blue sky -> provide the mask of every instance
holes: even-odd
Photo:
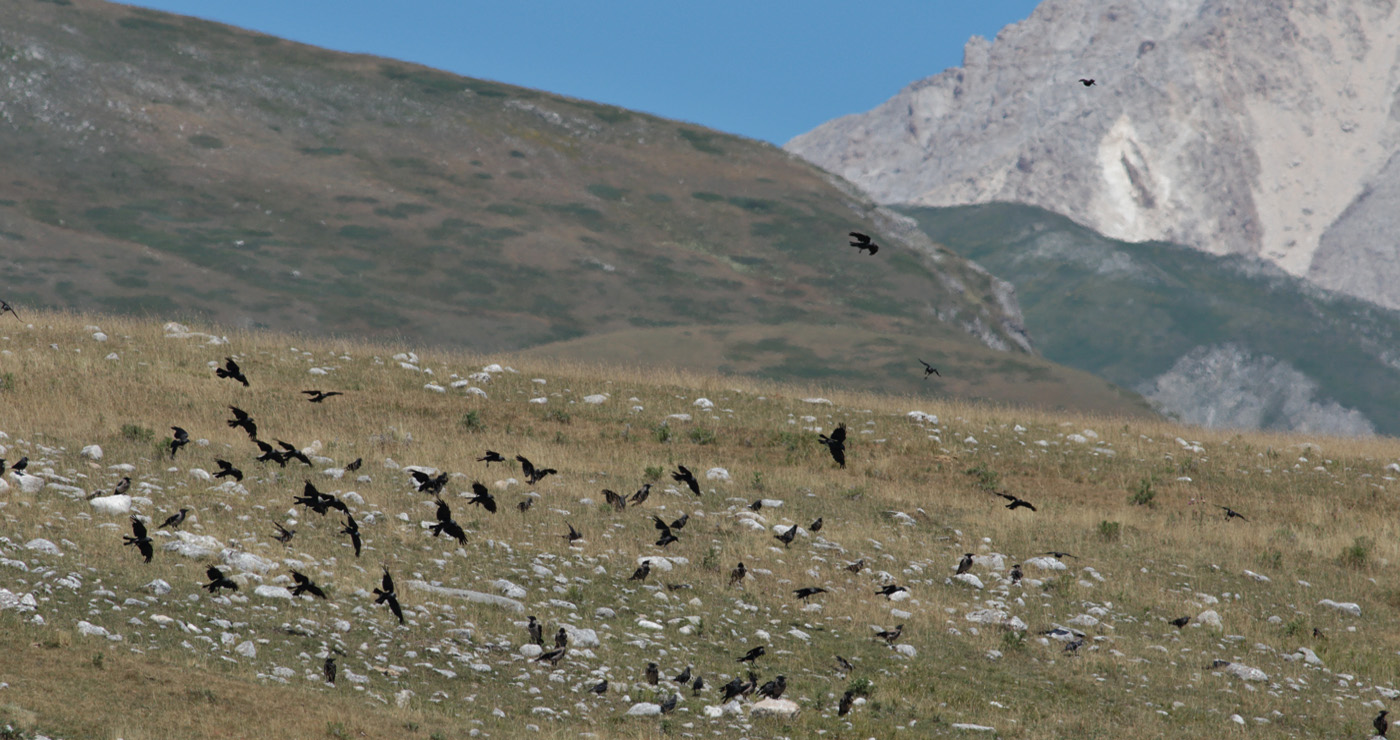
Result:
[[[391,57],[459,73],[626,107],[781,144],[831,118],[872,108],[909,83],[961,63],[963,45],[972,34],[992,38],[1001,27],[1029,16],[1039,0],[881,0],[859,3],[848,0],[707,0],[701,3],[666,0],[411,0],[402,3],[384,0],[141,0],[129,4],[206,18],[326,48]]]

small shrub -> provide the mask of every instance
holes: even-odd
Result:
[[[1301,616],[1297,616],[1284,624],[1284,635],[1291,637],[1301,633],[1306,629],[1306,622],[1305,618]]]
[[[709,571],[716,572],[720,571],[720,549],[716,546],[711,546],[703,557],[701,564],[702,568]]]
[[[484,424],[481,418],[480,412],[476,410],[470,410],[459,419],[459,427],[468,432],[478,432],[484,430]]]
[[[1118,540],[1120,536],[1121,524],[1118,522],[1103,520],[1098,525],[1098,533],[1100,537],[1106,541],[1112,542]]]
[[[1144,506],[1151,508],[1155,507],[1155,491],[1153,487],[1153,480],[1150,476],[1142,478],[1136,486],[1129,491],[1128,502],[1133,505]]]
[[[985,463],[979,463],[979,464],[965,471],[965,474],[975,477],[977,481],[976,485],[985,490],[994,490],[998,487],[1000,479],[999,473],[993,471],[987,467]]]
[[[754,490],[761,491],[765,490],[765,483],[762,471],[754,471],[751,481],[751,486]]]
[[[352,736],[344,724],[339,722],[327,722],[326,733],[329,736],[338,740],[348,740]]]
[[[847,686],[847,690],[856,696],[867,697],[873,688],[873,686],[869,679],[865,678],[859,678],[851,681]]]
[[[655,481],[660,479],[664,473],[664,469],[659,466],[647,466],[644,470],[644,477],[646,481]]]
[[[1281,551],[1276,549],[1271,549],[1259,556],[1259,562],[1262,567],[1276,569],[1281,569],[1283,562],[1283,555]]]
[[[545,421],[553,421],[563,424],[567,424],[571,423],[571,415],[564,409],[551,409],[545,412],[544,417]]]
[[[1003,633],[1001,640],[1003,652],[1012,652],[1024,650],[1026,646],[1025,633],[1013,630]]]
[[[14,390],[16,386],[15,376],[13,372],[6,372],[0,375],[0,392],[4,392]]]
[[[129,441],[138,442],[151,442],[154,438],[154,430],[134,424],[129,423],[122,425],[121,432],[122,437]]]
[[[667,443],[671,438],[672,434],[669,426],[665,424],[660,424],[654,429],[653,433],[655,440],[659,443]]]
[[[711,429],[695,427],[690,430],[688,435],[691,441],[698,445],[706,445],[713,444],[716,440],[716,433]]]
[[[199,134],[188,137],[188,141],[195,147],[206,149],[220,149],[224,147],[224,142],[217,137],[204,134]]]
[[[105,656],[101,653],[95,653],[91,659],[91,663],[94,668],[98,670],[104,670]]]
[[[1339,562],[1344,566],[1356,569],[1361,569],[1367,566],[1374,546],[1374,541],[1367,537],[1356,537],[1351,545],[1344,548],[1339,558]]]

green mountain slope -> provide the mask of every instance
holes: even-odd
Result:
[[[1194,421],[1206,421],[1211,412],[1228,417],[1231,405],[1259,403],[1260,427],[1326,428],[1317,409],[1350,409],[1364,415],[1378,432],[1400,434],[1400,373],[1394,348],[1400,333],[1400,314],[1320,290],[1257,261],[1235,256],[1219,257],[1163,242],[1134,244],[1107,239],[1067,218],[1033,207],[1007,204],[907,211],[933,239],[1015,284],[1031,334],[1046,357],[1151,395],[1167,385],[1240,375],[1238,386],[1224,380],[1213,392],[1208,387],[1170,411]],[[1305,384],[1313,397],[1300,401],[1282,384]],[[1306,401],[1314,405],[1313,415],[1294,407]],[[1285,366],[1301,374],[1284,373],[1277,379],[1272,371]]]

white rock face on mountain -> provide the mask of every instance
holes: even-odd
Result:
[[[1396,308],[1400,302],[1400,156],[1400,29],[1400,10],[1394,0],[1044,0],[1028,19],[1004,28],[993,43],[975,36],[964,49],[964,65],[912,84],[875,110],[834,120],[787,143],[787,149],[864,187],[880,202],[943,206],[1003,201],[1029,203],[1065,214],[1111,237],[1133,241],[1166,239],[1214,253],[1254,253],[1295,275]],[[1096,78],[1095,87],[1080,86],[1079,77]]]

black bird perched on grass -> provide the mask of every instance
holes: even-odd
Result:
[[[275,462],[284,468],[286,464],[286,457],[266,442],[259,440],[253,440],[262,453],[255,460],[261,462]]]
[[[672,679],[675,682],[683,686],[691,681],[692,673],[692,666],[688,666],[683,672]]]
[[[308,457],[297,448],[295,446],[281,440],[274,440],[283,449],[282,455],[284,460],[298,460],[310,467],[312,464]]]
[[[1034,513],[1037,509],[1028,502],[1012,494],[1001,492],[993,491],[994,494],[1009,501],[1005,508],[1012,510],[1022,507],[1027,508]]]
[[[854,669],[852,664],[841,656],[837,655],[835,657],[838,672],[849,674]]]
[[[224,367],[214,369],[218,378],[228,378],[241,382],[243,386],[248,387],[249,383],[246,377],[242,372],[238,364],[230,357],[226,357],[226,359]]]
[[[750,650],[743,656],[737,659],[737,662],[746,662],[753,664],[755,660],[765,654],[766,650],[766,646],[758,646]]]
[[[697,675],[694,679],[691,685],[693,696],[697,696],[705,687],[705,684],[703,678]]]
[[[751,689],[741,677],[736,677],[722,687],[723,698],[722,703],[727,703],[736,697],[741,695]]]
[[[730,578],[729,582],[731,586],[740,583],[745,577],[747,573],[747,569],[744,563],[741,561],[730,573]]]
[[[330,397],[341,395],[344,393],[333,391],[326,392],[319,390],[304,390],[300,392],[310,397],[307,400],[312,403],[319,403]]]
[[[650,566],[649,561],[644,561],[634,572],[628,579],[630,581],[645,581],[650,572]]]
[[[874,592],[877,594],[883,595],[892,600],[892,596],[896,593],[909,590],[905,587],[891,584],[883,587]]]
[[[171,428],[174,434],[169,444],[172,458],[175,456],[179,449],[189,443],[189,436],[186,430],[177,426],[172,426]]]
[[[903,627],[905,625],[901,624],[891,630],[884,630],[877,633],[876,636],[886,641],[887,644],[893,645],[896,640],[901,636]]]
[[[746,507],[751,511],[756,512],[760,511],[763,507],[763,500],[758,498]]]
[[[563,537],[567,538],[571,546],[583,537],[571,524],[566,522],[569,528],[569,532]]]
[[[405,623],[401,608],[396,595],[392,578],[386,566],[383,573],[381,588],[372,589],[375,596],[375,604],[387,603],[393,614],[397,617],[400,624]]]
[[[684,483],[695,495],[700,496],[701,494],[698,482],[690,470],[682,465],[678,465],[677,470],[671,473],[672,478],[677,482]]]
[[[644,674],[646,682],[650,685],[655,686],[659,685],[659,672],[658,665],[653,662],[649,662],[646,667]]]
[[[6,312],[8,312],[15,315],[16,319],[22,321],[14,310],[12,306],[2,299],[0,299],[0,317]]]
[[[548,662],[553,666],[557,666],[558,662],[565,656],[568,647],[562,647],[543,653],[535,659],[538,662]]]
[[[487,467],[493,462],[506,462],[506,458],[494,451],[486,449],[484,457],[477,458],[477,461],[486,463]]]
[[[668,714],[676,708],[678,701],[678,694],[672,693],[659,705],[661,715]]]
[[[798,529],[798,525],[794,524],[787,530],[781,534],[773,536],[785,545],[785,548],[789,547],[796,535]]]
[[[609,685],[607,678],[602,680],[589,689],[590,693],[601,695],[607,692]]]
[[[129,490],[131,483],[129,476],[124,476],[114,488],[114,495],[120,495],[124,494]]]
[[[443,488],[449,479],[448,473],[443,472],[436,476],[432,476],[422,471],[415,470],[410,473],[417,491],[436,495],[440,494]]]
[[[257,425],[250,415],[238,407],[228,406],[235,418],[225,421],[230,428],[243,428],[250,438],[254,440],[257,438]]]
[[[296,584],[292,591],[293,598],[304,593],[308,593],[315,597],[325,600],[327,598],[324,592],[307,576],[294,569],[291,572],[293,579]]]
[[[843,695],[839,703],[838,710],[838,716],[844,716],[848,714],[853,704],[854,695],[853,691],[848,690]]]
[[[558,471],[552,468],[538,468],[522,455],[517,455],[515,459],[521,463],[523,473],[526,477],[530,485],[534,485],[547,476],[553,474],[557,474]]]
[[[1192,618],[1188,615],[1170,621],[1169,623],[1176,627],[1177,629],[1181,629],[1188,624],[1191,619]]]
[[[804,587],[793,591],[798,599],[805,602],[806,600],[815,595],[828,592],[826,589],[819,587]]]
[[[853,231],[848,233],[850,238],[849,246],[855,248],[859,251],[868,251],[872,256],[879,251],[879,246],[873,242],[870,236],[863,233]]]
[[[336,663],[334,657],[327,657],[324,662],[323,667],[323,674],[326,682],[334,686],[336,681],[337,671]]]
[[[437,523],[429,527],[435,538],[444,532],[461,544],[465,544],[465,534],[461,527],[452,519],[450,507],[440,498],[436,500],[437,506],[436,513]]]
[[[846,426],[843,422],[832,432],[830,436],[819,434],[819,441],[827,447],[834,460],[838,463],[841,468],[846,467],[844,448],[847,432]]]
[[[523,513],[529,510],[533,504],[534,500],[532,497],[527,497],[517,504],[518,510]]]
[[[1081,78],[1078,80],[1084,87],[1090,87],[1096,84],[1095,79],[1091,78]]]
[[[649,496],[652,483],[645,483],[637,492],[633,494],[629,501],[634,506],[644,502]]]
[[[924,367],[924,377],[925,381],[930,375],[935,375],[941,377],[941,375],[937,369],[928,363],[920,359],[919,361]]]
[[[528,618],[527,630],[529,634],[531,643],[536,645],[543,646],[543,627],[541,623],[537,621],[536,617],[532,615]]]
[[[820,531],[823,525],[823,517],[819,517],[810,524],[808,528],[810,532],[815,533]]]
[[[362,458],[358,457],[353,461],[344,467],[347,472],[354,472],[360,469],[363,462]]]
[[[1019,563],[1017,564],[1013,564],[1010,574],[1010,578],[1013,585],[1019,584],[1023,577],[1023,572]]]
[[[1373,721],[1373,726],[1375,729],[1378,736],[1385,737],[1389,724],[1386,718],[1389,710],[1382,710]]]
[[[19,460],[10,467],[12,471],[22,472],[26,470],[29,460],[28,456],[22,456],[20,460]]]
[[[623,511],[626,506],[626,498],[609,489],[603,489],[602,492],[607,503],[616,511]]]
[[[787,684],[786,679],[784,675],[779,675],[773,680],[766,682],[758,691],[759,697],[765,697],[776,700],[780,698],[785,691]]]
[[[241,482],[243,478],[243,472],[233,466],[227,460],[217,459],[215,461],[219,468],[218,472],[214,474],[214,478],[232,477],[237,482]]]
[[[1225,519],[1228,521],[1233,518],[1239,518],[1243,521],[1249,522],[1249,520],[1229,507],[1225,506],[1217,506],[1225,511]]]
[[[151,560],[153,552],[152,541],[147,535],[147,528],[137,517],[131,517],[133,536],[123,536],[124,541],[122,545],[135,545],[142,555],[148,564]]]
[[[497,510],[497,503],[492,495],[484,485],[478,482],[473,482],[471,488],[472,488],[473,496],[467,500],[468,504],[480,505],[490,513],[494,514]]]
[[[852,573],[857,573],[857,574],[863,570],[865,566],[865,562],[864,558],[862,558],[845,566],[846,570]]]
[[[189,511],[189,508],[181,508],[178,513],[169,516],[157,529],[163,529],[167,527],[178,529],[185,519]]]
[[[967,573],[973,566],[974,562],[972,553],[965,553],[958,565],[955,574],[960,575]]]
[[[235,592],[238,592],[238,584],[225,576],[225,574],[218,568],[214,566],[209,566],[206,571],[206,574],[211,581],[201,587],[213,594],[217,594],[220,589],[228,589]]]
[[[554,638],[555,647],[559,648],[567,646],[568,642],[568,635],[567,631],[564,627],[560,627],[557,631]]]
[[[1065,644],[1064,651],[1065,652],[1077,655],[1077,650],[1084,645],[1084,637],[1078,637]]]
[[[289,530],[284,527],[278,522],[274,522],[274,526],[277,528],[278,532],[272,537],[285,545],[289,543],[295,534],[297,530]]]

